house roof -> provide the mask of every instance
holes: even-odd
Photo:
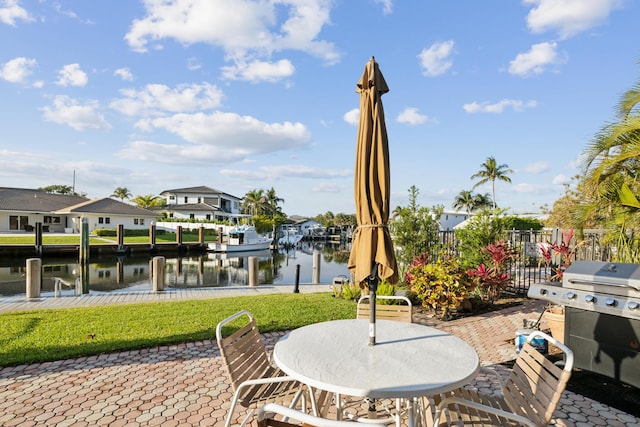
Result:
[[[119,215],[141,216],[156,217],[155,213],[148,210],[109,198],[100,198],[102,199],[86,200],[80,203],[57,210],[56,213],[93,213]]]
[[[197,194],[205,196],[206,195],[225,195],[237,199],[242,199],[237,197],[219,190],[211,188],[207,186],[196,186],[194,187],[179,188],[177,189],[165,190],[160,193],[160,195],[177,194]]]
[[[75,205],[90,200],[85,197],[76,195],[69,195],[49,193],[43,190],[18,188],[0,187],[0,210],[22,211],[25,212],[50,212],[58,210],[71,205]]]
[[[211,205],[204,203],[190,203],[188,204],[172,204],[154,208],[154,210],[169,211],[205,211],[209,212],[213,211],[218,212],[224,212],[216,206]]]

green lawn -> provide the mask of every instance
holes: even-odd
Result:
[[[322,321],[355,317],[356,305],[350,301],[335,298],[330,293],[282,294],[187,301],[132,304],[125,305],[0,313],[0,366],[4,366],[51,361],[186,342],[210,339],[215,339],[215,327],[219,321],[242,309],[247,309],[253,313],[262,332],[287,330]]]

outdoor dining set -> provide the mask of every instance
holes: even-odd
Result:
[[[476,351],[461,339],[438,329],[410,322],[411,304],[405,297],[378,297],[380,318],[376,321],[377,337],[375,345],[367,343],[369,297],[360,298],[357,318],[316,323],[290,331],[277,342],[271,355],[265,349],[254,318],[248,311],[240,311],[219,323],[216,330],[217,341],[235,393],[229,407],[225,427],[242,414],[240,408],[244,408],[247,413],[240,425],[281,426],[299,425],[324,426],[343,426],[356,424],[441,426],[460,425],[515,425],[542,426],[548,424],[570,377],[573,361],[572,351],[550,336],[538,331],[531,334],[520,351],[507,381],[500,380],[501,394],[485,395],[467,385],[482,371],[492,371],[482,367]],[[562,361],[558,362],[539,352],[529,341],[543,338],[564,354]],[[382,299],[399,299],[399,304],[380,304]]]

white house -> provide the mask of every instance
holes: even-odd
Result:
[[[438,221],[440,225],[440,231],[448,231],[452,230],[459,224],[469,219],[473,215],[467,212],[453,211],[448,211],[446,210],[442,212]]]
[[[243,199],[206,186],[198,186],[194,187],[182,188],[162,191],[159,195],[165,198],[165,205],[154,209],[163,212],[168,218],[181,219],[206,220],[218,220],[229,221],[233,223],[238,223],[240,219],[248,216],[241,213],[240,203]]]
[[[52,194],[42,190],[0,187],[0,232],[31,231],[36,223],[42,223],[44,232],[79,232],[82,218],[88,218],[90,231],[99,228],[116,228],[118,224],[123,224],[125,229],[137,229],[148,228],[151,222],[155,220],[156,214],[150,211],[109,198],[91,200],[83,196],[75,195]]]

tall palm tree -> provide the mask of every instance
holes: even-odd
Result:
[[[508,165],[504,164],[498,165],[494,157],[491,156],[487,158],[485,162],[481,166],[481,168],[478,172],[471,176],[471,179],[480,179],[473,187],[474,188],[491,181],[492,187],[492,192],[493,208],[496,209],[495,184],[496,179],[509,183],[511,182],[511,178],[507,175],[513,173],[513,170],[508,168]]]
[[[122,202],[124,199],[128,199],[132,196],[131,195],[130,191],[125,187],[117,187],[112,194],[111,197],[119,198]]]
[[[464,209],[469,214],[474,208],[475,201],[474,200],[474,196],[471,191],[463,190],[456,196],[452,207],[457,210]]]

